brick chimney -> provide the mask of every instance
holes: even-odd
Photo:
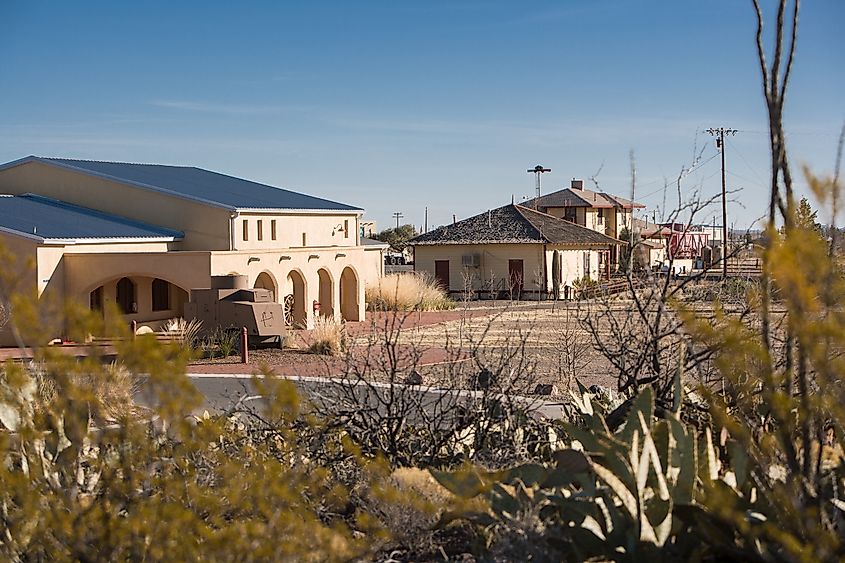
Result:
[[[572,178],[571,183],[571,189],[576,190],[583,190],[584,186],[584,183],[583,179],[580,179]]]

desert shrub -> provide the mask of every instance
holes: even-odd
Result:
[[[319,317],[314,321],[314,327],[310,332],[309,337],[311,342],[307,349],[309,353],[334,356],[339,355],[345,351],[346,347],[346,338],[344,326],[333,318]]]
[[[750,294],[754,291],[759,290],[759,284],[756,280],[737,278],[731,278],[718,282],[703,282],[699,284],[690,284],[685,287],[683,293],[683,300],[689,302],[703,302],[707,303],[718,302],[723,304],[738,305],[746,303]]]
[[[454,302],[450,300],[438,283],[431,277],[424,273],[400,273],[389,274],[379,279],[376,285],[368,286],[366,290],[366,300],[370,309],[379,311],[424,311],[450,309],[454,307]]]
[[[572,284],[578,298],[581,299],[585,299],[593,296],[599,290],[599,283],[588,276],[584,276],[584,277],[574,280]]]
[[[15,434],[0,431],[0,557],[4,560],[165,560],[174,558],[197,560],[272,560],[343,561],[372,555],[389,537],[383,523],[351,501],[350,488],[323,462],[330,447],[338,467],[354,467],[355,487],[365,487],[375,495],[387,495],[387,468],[376,459],[364,460],[339,432],[321,428],[316,421],[303,417],[293,385],[268,376],[254,383],[265,400],[259,417],[252,418],[236,412],[228,416],[187,416],[199,405],[197,394],[183,374],[188,355],[181,347],[161,344],[150,338],[127,339],[119,344],[118,356],[126,367],[119,369],[87,360],[77,363],[45,349],[36,349],[37,362],[55,385],[35,411],[33,404],[39,391],[34,376],[22,365],[7,364],[0,382],[0,421]],[[112,426],[96,428],[91,422],[96,403],[122,399],[121,393],[99,391],[93,378],[113,372],[116,378],[127,372],[147,377],[145,391],[153,403],[151,417],[124,411]],[[318,442],[320,455],[308,448]],[[77,376],[91,372],[91,379]]]
[[[233,327],[225,328],[221,326],[217,326],[207,337],[203,339],[202,344],[206,354],[213,358],[219,351],[220,357],[225,358],[229,357],[237,351],[240,343],[240,331]]]
[[[180,317],[168,320],[163,326],[163,330],[174,337],[176,341],[182,346],[190,350],[195,349],[200,343],[199,336],[202,329],[202,322],[196,318],[188,321]]]
[[[112,362],[93,372],[78,372],[67,374],[74,388],[86,397],[91,421],[96,426],[115,423],[128,414],[142,411],[135,406],[133,395],[140,387],[140,379],[130,372],[125,366],[118,362]],[[33,363],[27,366],[27,372],[34,380],[36,388],[32,403],[35,415],[49,413],[58,399],[58,394],[63,386],[55,374],[43,369],[41,365]]]

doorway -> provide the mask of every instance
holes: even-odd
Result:
[[[520,297],[523,290],[524,274],[523,260],[519,259],[511,259],[508,261],[509,279],[509,288],[512,296]]]
[[[448,293],[450,286],[450,277],[449,260],[435,260],[435,280],[442,289]]]

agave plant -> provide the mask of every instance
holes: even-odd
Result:
[[[675,409],[656,419],[653,393],[649,387],[634,399],[623,425],[615,433],[607,427],[603,406],[592,402],[592,394],[581,386],[581,393],[574,397],[574,403],[581,415],[582,424],[566,424],[565,428],[571,440],[570,447],[554,453],[555,465],[526,464],[503,472],[487,472],[468,467],[453,473],[431,470],[436,480],[460,499],[480,496],[486,499],[489,511],[446,513],[443,523],[459,518],[470,520],[501,535],[503,529],[519,528],[527,513],[538,515],[546,529],[535,541],[545,542],[542,549],[579,560],[596,557],[614,560],[629,560],[645,557],[658,552],[689,555],[702,548],[688,541],[689,507],[695,506],[697,482],[720,480],[720,467],[716,448],[708,428],[699,438],[697,429],[682,422],[680,415],[680,394],[676,400]]]

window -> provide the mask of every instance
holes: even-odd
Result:
[[[96,311],[103,311],[103,286],[100,286],[94,290],[90,293],[89,300],[89,305],[91,310]]]
[[[302,235],[302,245],[303,247],[306,246],[306,233],[303,232]]]
[[[165,311],[170,309],[170,282],[156,278],[152,283],[152,311]]]
[[[344,233],[344,237],[347,238],[349,237],[349,222],[348,220],[344,220],[343,227]]]
[[[584,252],[584,278],[591,278],[590,252]]]
[[[276,220],[271,220],[270,226],[271,232],[271,240],[275,241],[277,236],[276,229]]]
[[[125,314],[129,314],[137,312],[137,307],[135,295],[135,284],[128,278],[124,277],[117,282],[116,289],[116,299],[119,309]]]
[[[242,223],[243,232],[242,233],[242,237],[244,241],[248,241],[249,239],[249,233],[248,220],[244,219]]]
[[[258,219],[257,224],[257,238],[258,242],[263,240],[263,221]]]
[[[598,224],[603,224],[604,220],[604,209],[599,209],[597,213],[598,221],[597,219]]]
[[[565,208],[564,217],[565,220],[575,223],[577,219],[577,212],[576,208],[572,207]]]

